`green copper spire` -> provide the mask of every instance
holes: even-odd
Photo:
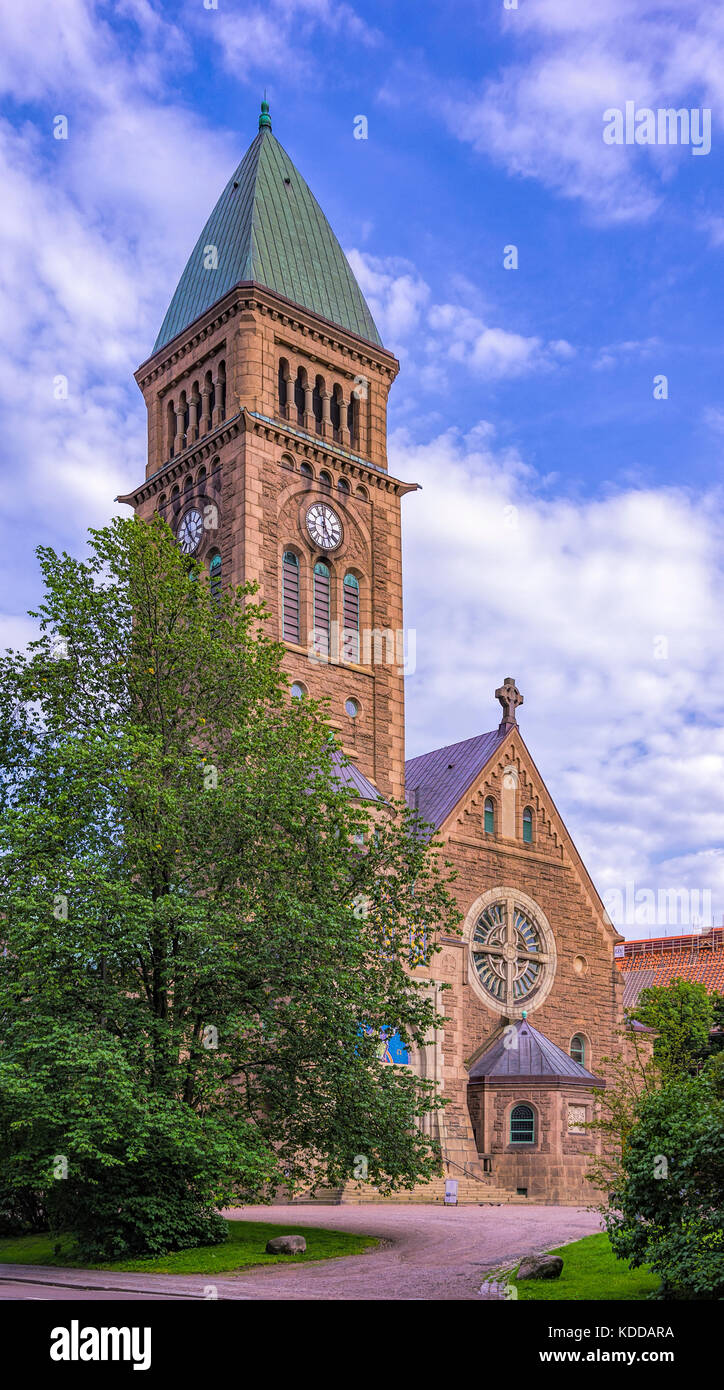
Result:
[[[363,339],[381,346],[381,339],[352,270],[328,222],[306,182],[272,132],[267,98],[261,104],[259,131],[218,200],[183,271],[152,352],[156,353],[240,283],[255,283]],[[311,146],[310,159],[316,158],[316,148]]]

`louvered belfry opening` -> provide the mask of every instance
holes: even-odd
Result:
[[[359,624],[360,614],[360,596],[359,583],[355,575],[348,572],[344,577],[343,588],[344,651],[346,661],[358,663],[360,655]]]
[[[283,640],[291,643],[298,644],[300,640],[300,604],[299,561],[297,555],[290,551],[285,551],[283,557],[282,574]]]
[[[329,657],[330,621],[331,615],[330,592],[330,569],[323,561],[318,561],[314,567],[314,626],[315,632],[314,645],[316,654],[325,657]]]

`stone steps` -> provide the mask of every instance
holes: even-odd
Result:
[[[445,1188],[444,1181],[434,1181],[428,1184],[422,1184],[410,1190],[384,1195],[374,1189],[346,1188],[342,1198],[342,1204],[444,1204]],[[458,1183],[457,1205],[506,1204],[513,1203],[526,1204],[529,1199],[514,1192],[481,1182],[461,1179]]]
[[[420,1184],[414,1188],[387,1195],[381,1193],[375,1188],[366,1184],[349,1184],[344,1188],[319,1188],[315,1194],[307,1193],[295,1198],[292,1204],[296,1205],[407,1204],[444,1204],[445,1179],[433,1179],[430,1183]],[[458,1182],[457,1205],[505,1204],[527,1204],[530,1199],[511,1190],[498,1187],[491,1183],[468,1178],[459,1178]]]

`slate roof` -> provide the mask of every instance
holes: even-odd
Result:
[[[364,800],[384,802],[384,798],[375,786],[357,767],[354,763],[344,761],[341,753],[336,749],[332,756],[332,761],[336,768],[336,775],[341,785],[346,786],[356,793]]]
[[[476,1060],[469,1072],[470,1079],[514,1078],[519,1081],[536,1080],[601,1087],[606,1083],[591,1073],[525,1020],[520,1020],[511,1025],[517,1031],[517,1046],[511,1046],[512,1036],[509,1028],[503,1031],[483,1055]]]
[[[434,750],[407,761],[405,767],[406,798],[409,805],[418,811],[421,818],[439,828],[492,756],[509,731],[503,728]]]
[[[381,346],[380,336],[351,268],[323,212],[300,173],[272,133],[268,115],[262,114],[261,128],[222,193],[189,258],[164,319],[152,352],[158,351],[240,282],[254,282],[368,341]],[[212,246],[218,250],[218,269],[204,267],[204,248]]]

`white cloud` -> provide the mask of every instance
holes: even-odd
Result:
[[[660,205],[667,183],[683,159],[691,161],[691,149],[670,146],[606,146],[602,138],[604,111],[635,101],[637,108],[708,107],[719,120],[724,92],[724,24],[717,6],[701,6],[694,0],[646,0],[632,8],[628,0],[604,0],[594,5],[581,5],[575,0],[539,0],[511,12],[500,8],[501,22],[514,47],[515,60],[468,96],[440,97],[451,130],[512,173],[536,179],[563,196],[581,199],[595,217],[611,223],[650,219]]]
[[[600,370],[612,367],[622,362],[628,363],[633,359],[644,359],[649,357],[654,350],[663,346],[659,338],[653,336],[645,340],[628,340],[602,346],[598,351],[592,364],[594,370]]]
[[[513,674],[527,699],[520,717],[522,731],[600,891],[634,881],[638,888],[676,885],[715,890],[718,918],[724,906],[724,877],[718,851],[724,804],[724,672],[718,659],[718,635],[724,591],[722,498],[716,493],[696,501],[684,490],[629,490],[608,498],[579,502],[541,497],[535,473],[511,450],[497,450],[489,425],[462,439],[453,429],[420,448],[400,432],[391,439],[391,465],[397,476],[423,482],[423,492],[405,501],[406,622],[417,629],[417,671],[408,681],[409,755],[495,727],[500,713],[492,695],[504,674]]]
[[[351,5],[330,0],[270,0],[263,5],[246,5],[242,13],[224,10],[223,0],[217,11],[196,11],[190,19],[199,33],[203,27],[219,46],[225,68],[243,81],[248,81],[250,74],[276,74],[286,83],[310,80],[319,72],[320,62],[314,51],[314,38],[322,32],[339,36],[341,43],[374,47],[381,37]]]
[[[538,336],[527,336],[487,323],[460,304],[430,304],[431,290],[411,263],[395,258],[377,258],[352,249],[347,254],[354,273],[367,300],[384,341],[402,356],[411,340],[413,348],[425,351],[438,370],[445,359],[463,365],[476,375],[488,379],[516,377],[532,371],[550,369],[556,362],[570,359],[576,352],[570,343],[560,339],[545,344]]]
[[[413,265],[398,258],[377,258],[353,249],[347,252],[347,257],[372,313],[383,340],[392,343],[416,330],[430,298],[430,290]]]

